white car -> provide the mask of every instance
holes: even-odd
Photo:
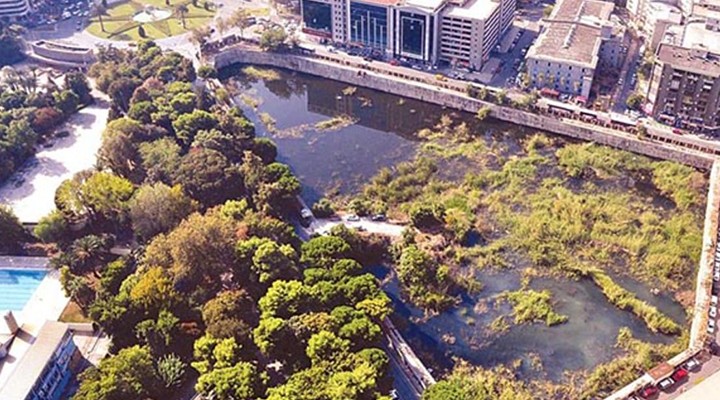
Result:
[[[711,306],[709,310],[709,316],[712,318],[716,318],[717,316],[717,307],[715,306]]]
[[[713,334],[715,331],[715,321],[712,319],[711,318],[708,322],[707,332],[711,334]]]
[[[713,276],[713,280],[717,282],[718,281],[720,281],[720,271],[716,271]]]
[[[673,379],[669,377],[659,382],[661,383],[658,384],[658,385],[661,390],[666,390],[672,387],[675,383],[674,379]]]
[[[717,306],[718,304],[718,296],[714,295],[712,295],[711,298],[711,302],[710,302],[712,306]]]
[[[693,370],[699,367],[700,367],[700,363],[694,358],[690,358],[684,365],[685,369],[689,371]]]
[[[354,214],[351,214],[346,217],[346,221],[351,222],[355,222],[360,221],[360,217]]]

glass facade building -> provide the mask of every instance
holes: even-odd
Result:
[[[388,11],[386,8],[355,2],[350,2],[350,39],[351,43],[361,44],[365,46],[381,49],[386,49],[388,42]]]
[[[332,35],[332,5],[310,0],[302,0],[303,21],[306,29],[310,29],[311,30]]]

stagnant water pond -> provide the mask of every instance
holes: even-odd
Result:
[[[414,135],[421,129],[434,127],[442,115],[452,112],[434,105],[362,88],[349,89],[345,83],[283,71],[271,79],[246,75],[238,66],[222,70],[222,78],[249,118],[255,123],[258,135],[272,138],[278,146],[279,160],[290,165],[303,184],[303,197],[309,204],[330,193],[352,194],[381,168],[412,159],[422,142]],[[422,311],[401,301],[398,283],[386,267],[373,267],[373,273],[384,281],[384,288],[394,301],[398,327],[422,359],[440,373],[449,370],[456,356],[486,368],[523,359],[520,373],[523,378],[541,378],[560,381],[565,373],[588,370],[616,356],[614,346],[620,327],[629,327],[636,338],[653,343],[671,343],[675,338],[651,332],[640,319],[610,304],[597,286],[586,280],[574,281],[539,278],[533,280],[530,287],[537,290],[548,289],[552,292],[556,311],[569,317],[567,323],[552,327],[541,324],[514,325],[502,334],[488,334],[486,327],[497,317],[511,312],[507,304],[493,305],[492,297],[506,290],[518,290],[521,285],[519,273],[513,270],[477,272],[477,277],[484,285],[478,294],[462,296],[462,304],[429,319],[423,317]],[[465,121],[473,132],[480,132],[488,144],[506,155],[521,151],[521,139],[534,132],[526,128],[496,121],[479,122],[473,115],[455,112],[455,117]],[[628,276],[612,276],[619,283],[682,325],[686,325],[686,311],[669,294],[653,295],[647,286]],[[317,124],[340,115],[352,116],[352,123],[333,130],[317,129]],[[571,141],[558,137],[556,142],[562,145]],[[639,181],[636,190],[645,192]],[[446,173],[464,174],[463,170]],[[666,201],[658,196],[656,202]]]

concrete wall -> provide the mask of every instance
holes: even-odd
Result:
[[[574,138],[610,146],[661,159],[673,160],[698,168],[709,169],[714,159],[709,155],[685,151],[676,147],[640,139],[630,134],[592,127],[592,124],[586,127],[563,122],[554,116],[546,116],[477,100],[460,93],[453,93],[425,83],[405,80],[365,70],[366,74],[361,76],[356,68],[316,59],[284,54],[261,52],[237,45],[214,55],[214,64],[217,69],[237,63],[263,65],[289,69],[343,82],[353,85],[366,87],[439,105],[475,113],[482,107],[490,107],[491,116],[501,120],[531,127]]]

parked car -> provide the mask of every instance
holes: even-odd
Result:
[[[658,385],[660,389],[666,391],[674,386],[676,382],[675,381],[672,377],[669,377],[665,379],[661,381],[660,381]]]
[[[688,360],[683,366],[686,370],[691,371],[696,369],[700,367],[700,363],[694,358],[692,358]]]
[[[720,271],[715,271],[713,275],[713,280],[717,282],[718,281],[720,281]]]
[[[351,214],[346,217],[346,221],[351,222],[355,222],[360,221],[360,217],[354,214]]]
[[[708,322],[707,332],[711,334],[714,334],[715,330],[715,320],[711,319]]]
[[[373,221],[386,221],[386,217],[385,214],[376,214],[371,217],[372,222]]]
[[[688,377],[689,374],[688,371],[684,368],[681,367],[675,371],[671,377],[675,382],[679,382]]]
[[[717,307],[715,306],[711,306],[709,310],[709,316],[712,318],[716,318],[717,316]]]
[[[649,399],[656,395],[659,391],[657,387],[655,386],[650,385],[645,387],[638,392],[638,394],[641,398],[645,399]]]
[[[718,296],[716,295],[712,295],[711,298],[711,302],[710,300],[711,305],[716,306],[718,305]]]

